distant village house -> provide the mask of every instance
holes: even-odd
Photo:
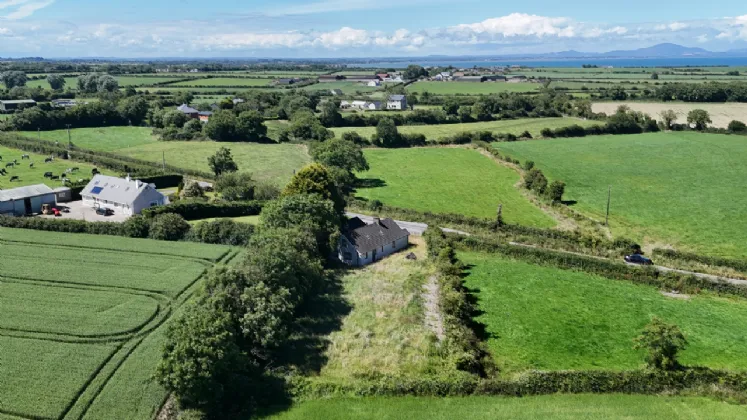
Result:
[[[367,224],[358,217],[350,219],[343,235],[340,240],[338,257],[344,263],[351,266],[363,266],[380,260],[387,256],[405,248],[409,245],[409,232],[398,225],[391,218],[384,219],[374,218],[373,224]]]

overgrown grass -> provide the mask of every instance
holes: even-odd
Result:
[[[741,326],[747,321],[747,302],[704,294],[682,299],[666,297],[655,288],[578,272],[538,266],[496,255],[465,252],[459,254],[460,259],[471,267],[465,284],[476,294],[480,310],[485,312],[476,319],[486,325],[489,334],[488,343],[498,365],[504,374],[530,369],[552,370],[567,369],[632,369],[643,365],[643,354],[632,349],[634,339],[654,315],[680,326],[690,343],[690,347],[681,354],[681,361],[686,365],[733,369],[747,369],[744,353],[747,349],[747,334]]]
[[[570,126],[576,124],[583,126],[591,126],[599,123],[594,121],[571,118],[524,118],[526,119],[505,120],[469,123],[426,125],[399,126],[398,131],[403,134],[411,134],[416,133],[425,135],[427,139],[435,140],[441,137],[450,136],[461,132],[474,131],[488,131],[496,133],[509,133],[517,136],[528,130],[533,137],[539,137],[542,129],[547,128],[553,129]],[[338,138],[345,132],[353,131],[369,139],[376,131],[376,127],[338,127],[332,129]]]
[[[359,189],[355,195],[372,200],[379,200],[389,205],[439,213],[456,213],[472,216],[494,218],[499,203],[503,203],[503,213],[505,221],[540,227],[550,227],[555,225],[553,220],[529,202],[514,186],[519,180],[519,175],[511,169],[501,166],[474,150],[459,148],[414,148],[410,149],[366,149],[365,154],[371,169],[359,174],[359,178],[373,182],[381,182],[383,186]]]
[[[157,142],[157,138],[152,135],[152,128],[147,127],[117,126],[110,127],[86,128],[71,129],[70,138],[73,144],[81,148],[99,151],[115,151],[120,149],[148,144]],[[55,142],[66,145],[68,142],[68,134],[67,130],[51,130],[53,131],[33,132],[20,132],[22,135],[33,138]]]
[[[243,216],[239,217],[219,218],[209,218],[205,219],[193,220],[189,221],[190,224],[197,224],[201,222],[205,222],[212,221],[227,219],[232,220],[236,222],[245,223],[256,225],[259,223],[259,216]]]
[[[747,157],[747,142],[743,136],[712,135],[693,132],[662,133],[619,136],[597,136],[582,138],[494,144],[499,150],[522,161],[531,160],[551,179],[561,179],[567,183],[565,199],[579,202],[574,208],[603,221],[607,200],[608,185],[611,189],[610,228],[614,235],[630,237],[637,240],[729,257],[747,257],[744,239],[747,235],[747,217],[743,216],[747,203],[747,194],[743,194],[741,185],[747,177],[747,167],[743,163]]]
[[[61,181],[53,181],[43,176],[45,172],[53,172],[54,175],[61,176],[67,168],[78,167],[79,171],[68,176],[73,182],[80,178],[90,178],[93,165],[85,163],[66,160],[56,158],[52,163],[44,163],[46,156],[0,146],[0,155],[3,159],[0,162],[0,168],[4,168],[7,172],[5,176],[0,176],[0,189],[4,190],[24,186],[39,184],[45,184],[51,188],[55,188],[63,185]],[[6,164],[15,159],[19,163],[13,167],[6,167]],[[101,168],[100,172],[106,174],[112,174],[111,171]],[[23,154],[29,155],[30,159],[20,159]],[[11,177],[18,176],[18,180],[10,182]],[[30,162],[34,162],[34,167],[30,167]]]
[[[697,398],[627,395],[616,394],[608,395],[555,395],[519,398],[491,397],[438,398],[416,397],[391,397],[348,399],[329,399],[303,402],[284,412],[264,418],[283,420],[303,419],[310,420],[401,419],[424,420],[481,419],[533,420],[538,419],[567,420],[601,420],[632,419],[643,420],[692,419],[706,418],[711,419],[737,419],[747,416],[747,407],[738,405],[731,405],[704,398]]]
[[[256,180],[271,181],[279,185],[284,185],[292,176],[294,172],[311,161],[305,146],[294,144],[267,144],[245,143],[207,142],[191,142],[171,141],[154,143],[118,150],[119,154],[155,162],[161,162],[164,155],[167,164],[172,164],[179,167],[206,171],[210,171],[207,159],[223,146],[229,148],[240,171],[251,173]]]

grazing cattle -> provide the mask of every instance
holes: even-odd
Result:
[[[15,163],[11,162],[10,162],[6,164],[5,167],[6,168],[10,167],[14,167],[15,165]]]
[[[18,163],[16,158],[15,160],[14,158],[13,163],[16,164]]]
[[[79,169],[78,167],[73,167],[72,170],[72,172],[76,172],[80,170]]]
[[[32,161],[29,165],[30,168],[33,168],[34,167],[34,163]]]
[[[92,176],[93,175],[99,174],[99,172],[97,168],[93,168],[91,172]]]
[[[0,156],[0,161],[2,161],[2,156]]]
[[[11,177],[9,182],[18,181],[19,181],[19,177],[17,176],[13,176]]]
[[[51,176],[50,179],[53,180],[59,180],[60,178],[60,176]]]
[[[5,176],[7,173],[5,169],[3,168],[4,169],[0,169],[0,175]]]
[[[30,159],[30,156],[27,154],[23,154],[21,157],[22,161],[24,159]]]
[[[45,172],[44,175],[45,178],[51,178],[53,175],[53,173],[51,172]]]
[[[53,162],[54,158],[52,157],[47,157],[49,158],[45,158],[44,163],[48,163]]]

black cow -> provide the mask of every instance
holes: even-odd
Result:
[[[51,172],[45,172],[44,175],[45,178],[51,178],[53,175],[53,173]]]
[[[54,158],[52,157],[47,157],[49,158],[45,158],[44,163],[48,163],[53,162]]]
[[[77,167],[73,167],[72,169],[72,173],[73,172],[79,171],[79,168]]]
[[[50,179],[53,180],[59,180],[60,178],[60,176],[51,176]]]
[[[9,182],[18,181],[19,181],[19,177],[17,176],[13,176],[11,177]]]
[[[14,167],[15,165],[15,163],[11,162],[10,162],[6,164],[5,167],[6,168],[10,167]]]
[[[29,165],[30,168],[33,168],[34,167],[34,163],[32,161]]]
[[[27,154],[23,154],[21,157],[22,161],[24,159],[30,159],[30,156]]]

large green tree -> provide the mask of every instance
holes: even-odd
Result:
[[[206,135],[211,139],[217,141],[233,141],[236,137],[237,118],[231,110],[219,110],[214,113],[206,124],[204,130]]]
[[[234,161],[230,149],[222,147],[218,149],[214,155],[208,158],[208,164],[212,172],[217,176],[230,172],[234,172],[238,170],[238,167]]]
[[[701,109],[694,109],[689,112],[687,118],[688,124],[694,125],[696,130],[703,130],[707,128],[708,124],[712,123],[709,113],[705,110]]]
[[[332,176],[329,171],[324,165],[317,163],[313,163],[304,167],[295,174],[282,192],[281,196],[290,196],[298,194],[316,194],[324,199],[332,201],[335,209],[340,216],[344,212],[345,202]]]
[[[374,143],[384,147],[397,147],[401,142],[401,137],[393,120],[389,118],[382,118],[377,125],[374,137]]]
[[[21,71],[7,71],[0,73],[0,81],[4,84],[6,89],[11,89],[15,87],[22,87],[26,85],[28,79],[25,73]]]
[[[267,128],[261,115],[256,111],[245,111],[240,113],[236,119],[235,136],[237,140],[244,141],[257,142],[262,141],[266,138]]]
[[[65,78],[61,75],[57,74],[49,74],[47,77],[47,81],[52,89],[55,90],[62,90],[65,86],[66,82]]]
[[[146,99],[141,96],[131,96],[120,101],[117,106],[117,109],[123,118],[127,119],[132,125],[139,125],[144,122],[149,110],[149,105]]]
[[[260,222],[263,227],[288,229],[293,228],[301,228],[308,231],[315,237],[319,247],[319,255],[331,255],[335,248],[339,235],[339,228],[341,224],[340,214],[335,210],[333,202],[315,194],[297,194],[283,197],[267,204],[262,210]]]

